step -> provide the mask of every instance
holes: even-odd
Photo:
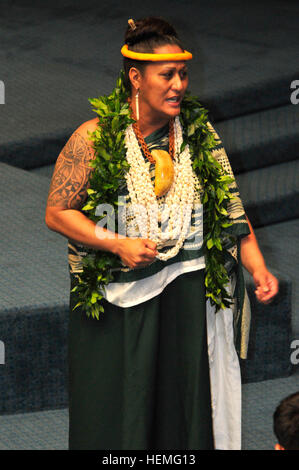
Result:
[[[255,382],[289,376],[296,370],[291,361],[293,335],[292,324],[292,283],[289,277],[282,274],[271,266],[269,266],[270,271],[276,276],[279,281],[279,292],[273,301],[267,305],[263,305],[256,300],[255,291],[255,286],[250,275],[245,274],[247,292],[249,297],[251,310],[251,315],[250,338],[248,348],[248,356],[246,360],[241,360],[242,383]]]
[[[247,214],[254,227],[259,227],[297,218],[299,217],[299,206],[298,202],[299,188],[299,160],[295,160],[236,175],[236,180],[239,187],[241,197]]]
[[[6,41],[1,52],[1,81],[5,83],[6,99],[0,115],[0,160],[27,169],[54,162],[64,140],[83,122],[94,116],[87,98],[110,93],[115,84],[122,62],[120,51],[119,32],[124,31],[128,15],[127,8],[118,1],[112,0],[108,9],[96,4],[72,10],[51,8],[23,8],[15,4],[3,9],[0,24],[0,34]],[[180,2],[172,2],[171,13],[180,33],[193,53],[194,59],[190,64],[190,90],[206,103],[214,120],[226,120],[232,117],[290,104],[291,83],[298,78],[297,15],[299,9],[293,4],[278,1],[269,9],[265,1],[254,1],[247,5],[232,0],[225,4],[219,0],[210,5],[193,1],[185,3],[183,19]],[[169,4],[159,2],[159,15],[169,17]],[[146,10],[152,12],[152,1]],[[204,18],[204,21],[194,21],[194,18]]]
[[[299,247],[298,241],[299,225],[299,218],[255,229],[255,233],[263,255],[268,266],[280,272],[285,278],[289,278],[292,283],[292,324],[293,338],[299,339],[299,275],[298,271]]]
[[[227,153],[234,172],[236,174],[281,163],[298,159],[299,155],[299,106],[291,105],[284,106],[239,117],[216,123],[215,127],[222,141]]]
[[[256,229],[255,233],[268,268],[280,280],[280,289],[277,298],[269,305],[263,306],[255,300],[254,287],[251,277],[245,272],[246,283],[251,305],[252,314],[248,357],[246,361],[241,361],[242,379],[244,383],[273,379],[277,377],[286,377],[291,374],[299,372],[299,364],[292,363],[291,356],[294,351],[294,341],[298,341],[299,337],[299,278],[297,264],[299,257],[298,237],[299,229],[299,219],[293,220]]]
[[[254,227],[259,227],[299,217],[299,206],[296,201],[299,193],[299,161],[296,160],[236,175],[236,179],[245,209]],[[54,165],[49,165],[31,170],[31,173],[50,179],[54,170]]]
[[[214,123],[214,126],[220,136],[228,156],[235,175],[237,175],[252,170],[290,161],[297,160],[299,156],[299,108],[293,105],[289,105],[220,122]],[[41,160],[40,166],[31,170],[35,172],[47,176],[51,176],[54,163],[45,166]],[[64,139],[56,140],[56,159],[64,144]],[[52,158],[54,148],[50,146],[49,152],[52,152]]]
[[[26,450],[38,451],[68,450],[69,414],[68,408],[50,410],[7,415],[0,416],[0,451],[15,451]],[[276,439],[272,429],[273,413],[281,399],[298,390],[299,374],[288,377],[255,383],[242,384],[242,450],[273,450]],[[32,460],[32,455],[29,451],[27,458]],[[74,458],[78,460],[78,453],[74,453]],[[44,455],[40,453],[41,465]],[[24,463],[24,452],[20,456]],[[52,453],[53,459],[57,459],[57,455]],[[49,452],[46,459],[49,463]],[[33,460],[37,461],[36,453]],[[86,459],[86,453],[81,456]],[[13,457],[15,461],[16,452]]]
[[[41,176],[46,178],[51,179],[54,171],[55,163],[54,164],[46,165],[40,167],[34,168],[30,170],[30,173]]]
[[[220,136],[228,156],[235,175],[252,170],[261,168],[298,159],[299,155],[299,107],[291,105],[281,107],[219,122],[213,124]],[[51,167],[55,164],[44,165],[42,161],[40,167],[34,168],[31,170],[49,177],[52,173]],[[56,159],[64,143],[64,140],[57,140],[56,145]],[[60,149],[57,144],[61,145]],[[50,151],[53,152],[52,146]]]
[[[54,307],[64,305],[67,298],[63,293],[65,289],[69,287],[69,276],[67,262],[67,239],[48,229],[45,223],[45,211],[49,185],[49,180],[24,170],[0,163],[1,180],[6,182],[0,186],[0,203],[2,220],[1,229],[1,240],[0,263],[5,272],[5,278],[1,281],[0,309],[11,309],[17,305],[24,308],[30,305],[39,305],[43,306],[50,305]]]
[[[0,413],[38,410],[62,406],[66,405],[66,358],[67,336],[68,302],[70,284],[67,263],[67,244],[64,238],[46,228],[44,221],[45,207],[49,183],[46,179],[0,162],[0,172],[3,183],[0,188],[0,211],[2,216],[0,262],[2,269],[2,277],[0,287],[0,340],[4,345],[5,363],[0,365],[1,370],[0,379]]]

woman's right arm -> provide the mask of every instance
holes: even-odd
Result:
[[[153,261],[156,255],[156,244],[149,240],[137,239],[132,239],[110,232],[104,228],[96,228],[96,224],[83,214],[80,210],[84,205],[87,195],[89,177],[92,170],[89,164],[94,157],[92,142],[88,140],[87,130],[92,131],[92,126],[96,125],[93,120],[81,125],[72,135],[62,150],[57,159],[50,186],[46,210],[45,222],[50,229],[59,233],[71,240],[94,249],[109,251],[119,256],[127,266],[133,268],[145,266]]]

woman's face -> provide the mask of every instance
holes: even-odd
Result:
[[[146,66],[140,79],[139,96],[140,116],[144,115],[155,120],[165,120],[177,116],[180,112],[181,102],[188,86],[188,76],[186,63],[183,61],[167,61],[163,62],[155,62]],[[167,54],[170,53],[181,53],[182,51],[180,47],[176,45],[166,45],[155,49],[155,53]]]

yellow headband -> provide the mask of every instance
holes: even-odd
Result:
[[[184,61],[192,59],[192,54],[186,50],[182,53],[158,54],[152,53],[145,53],[135,52],[128,49],[128,45],[126,44],[122,47],[121,52],[123,56],[134,60],[149,61]]]

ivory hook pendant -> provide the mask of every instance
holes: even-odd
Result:
[[[155,186],[154,190],[157,197],[160,197],[166,194],[170,188],[173,182],[174,178],[174,169],[173,162],[168,152],[161,150],[155,149],[151,151],[151,155],[155,161]]]

